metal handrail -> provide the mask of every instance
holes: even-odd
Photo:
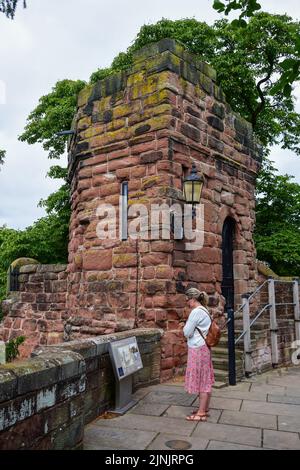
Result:
[[[250,302],[250,298],[251,300],[262,288],[262,286],[263,288],[265,284],[269,282],[269,280],[265,280],[267,281],[263,281],[265,282],[259,286],[249,297],[248,299]]]
[[[240,336],[235,342],[236,345],[245,335],[251,328],[253,325],[255,323],[265,310],[271,306],[271,304],[266,304],[263,308],[250,324],[248,329],[244,330],[242,334]]]
[[[287,281],[275,279],[274,278],[274,282],[280,283],[284,283],[289,284],[290,283],[292,284],[296,281]]]
[[[297,304],[293,303],[275,303],[276,306],[281,306],[290,305],[294,306]]]
[[[268,281],[267,279],[263,284],[262,284],[250,295],[248,300],[252,299],[262,288]],[[235,311],[234,315],[235,315],[240,312],[243,308],[243,305],[241,305],[238,310]]]

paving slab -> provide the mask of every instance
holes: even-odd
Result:
[[[300,421],[299,416],[278,416],[278,429],[281,431],[285,431],[296,432],[300,433]]]
[[[183,383],[162,384],[138,390],[133,396],[140,402],[125,415],[112,419],[98,419],[85,428],[84,448],[88,450],[143,450],[172,450],[165,445],[168,440],[181,441],[179,445],[191,444],[190,450],[216,449],[233,450],[300,449],[300,367],[286,371],[278,370],[246,380],[234,387],[228,387],[218,390],[214,389],[211,404],[211,415],[207,422],[189,422],[184,418],[194,410],[198,403],[198,395],[190,395],[184,391]]]
[[[249,401],[245,400],[242,405],[242,407],[240,411],[257,413],[266,414],[276,415],[291,416],[298,416],[300,421],[300,406],[294,405],[290,405],[274,403],[269,403]]]
[[[191,447],[182,450],[204,450],[207,448],[209,441],[205,439],[183,436],[179,434],[170,434],[160,433],[155,439],[147,448],[147,450],[175,450],[165,444],[174,441],[182,441],[181,444],[190,444]],[[177,443],[180,445],[180,442]]]
[[[292,388],[288,386],[286,388],[286,393],[284,393],[288,396],[300,397],[300,383],[298,388],[294,387]]]
[[[233,410],[237,411],[241,409],[242,400],[225,398],[221,398],[215,397],[213,396],[211,400],[210,407],[210,408],[214,409],[225,410]],[[197,407],[199,403],[199,399],[197,397],[196,400],[192,403],[194,404],[192,405]]]
[[[93,424],[102,428],[113,428],[129,430],[134,430],[153,431],[165,433],[170,433],[170,431],[180,428],[180,434],[190,436],[197,424],[197,423],[190,422],[183,420],[179,423],[178,419],[174,418],[150,416],[146,417],[142,415],[127,414],[117,418],[106,420],[103,419],[95,421]]]
[[[151,392],[164,392],[178,394],[185,394],[187,393],[184,388],[182,384],[180,385],[170,385],[162,384],[160,385],[152,386],[147,388],[148,393]]]
[[[219,421],[219,423],[233,425],[250,427],[257,428],[261,429],[262,428],[274,430],[277,430],[277,418],[276,416],[253,413],[244,412],[236,411],[228,411],[223,411]]]
[[[195,410],[195,407],[185,407],[172,405],[168,408],[164,414],[164,416],[172,418],[175,418],[184,419],[189,415]],[[221,410],[210,409],[210,415],[208,418],[208,422],[217,423],[221,415]]]
[[[199,437],[204,439],[221,441],[228,442],[236,444],[242,444],[257,447],[261,447],[261,430],[256,429],[248,427],[244,427],[221,424],[206,423],[200,422],[197,426],[192,435],[192,437]]]
[[[268,402],[274,403],[291,404],[296,405],[300,405],[300,396],[298,397],[291,396],[285,395],[268,395]]]
[[[158,432],[152,431],[153,432],[137,430],[139,431],[132,430],[129,432],[123,429],[115,429],[97,426],[93,424],[88,426],[85,428],[84,443],[84,449],[103,450],[111,449],[118,450],[144,450],[153,440],[156,436]]]
[[[295,450],[300,450],[300,443],[299,434],[295,433],[267,430],[263,430],[263,446],[271,449],[275,449],[288,450],[288,449]]]
[[[177,393],[165,391],[161,391],[152,391],[143,398],[143,403],[147,403],[164,404],[172,405],[191,406],[196,399],[197,395],[190,395],[187,393]]]
[[[144,403],[140,403],[130,410],[129,414],[134,414],[150,416],[162,416],[167,409],[169,408],[169,404],[162,404]]]
[[[268,381],[268,385],[275,386],[279,386],[284,387],[289,386],[289,388],[295,388],[299,389],[300,381],[300,380],[297,376],[297,380],[294,380],[292,377],[288,376],[287,377],[281,378],[277,378],[271,379]]]
[[[276,394],[278,395],[283,394],[283,396],[286,392],[286,387],[283,386],[273,385],[263,383],[259,384],[254,382],[251,386],[250,390],[251,394],[253,392],[257,393],[255,392],[270,394]]]
[[[232,443],[216,441],[213,440],[209,442],[207,449],[208,450],[249,450],[247,451],[253,450],[257,451],[258,450],[265,450],[263,449],[258,447],[246,446],[248,445],[232,444]]]
[[[238,383],[234,386],[227,386],[224,390],[232,391],[247,392],[250,390],[251,384],[252,383],[246,382],[241,382],[239,383]]]
[[[226,387],[225,389],[216,391],[213,394],[214,398],[226,398],[243,400],[262,401],[266,402],[268,394],[265,392],[254,392],[244,391],[228,390]]]

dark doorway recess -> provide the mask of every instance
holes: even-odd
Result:
[[[225,310],[229,309],[234,309],[234,279],[233,260],[233,256],[235,228],[235,222],[232,218],[228,217],[224,223],[222,235],[222,261],[223,271],[222,290],[222,294],[226,300]]]

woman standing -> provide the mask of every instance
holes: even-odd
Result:
[[[186,418],[189,421],[207,421],[212,388],[214,381],[214,374],[210,348],[207,346],[204,338],[207,336],[211,323],[211,319],[207,309],[208,299],[207,294],[192,287],[186,293],[188,305],[191,310],[188,320],[183,330],[184,334],[188,341],[188,359],[185,380],[185,388],[188,393],[193,394],[199,394],[199,409]]]

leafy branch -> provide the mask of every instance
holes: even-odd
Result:
[[[5,14],[7,18],[14,19],[15,14],[17,6],[20,0],[0,0],[0,13],[4,13]],[[25,8],[27,7],[26,0],[23,0],[23,8]]]

